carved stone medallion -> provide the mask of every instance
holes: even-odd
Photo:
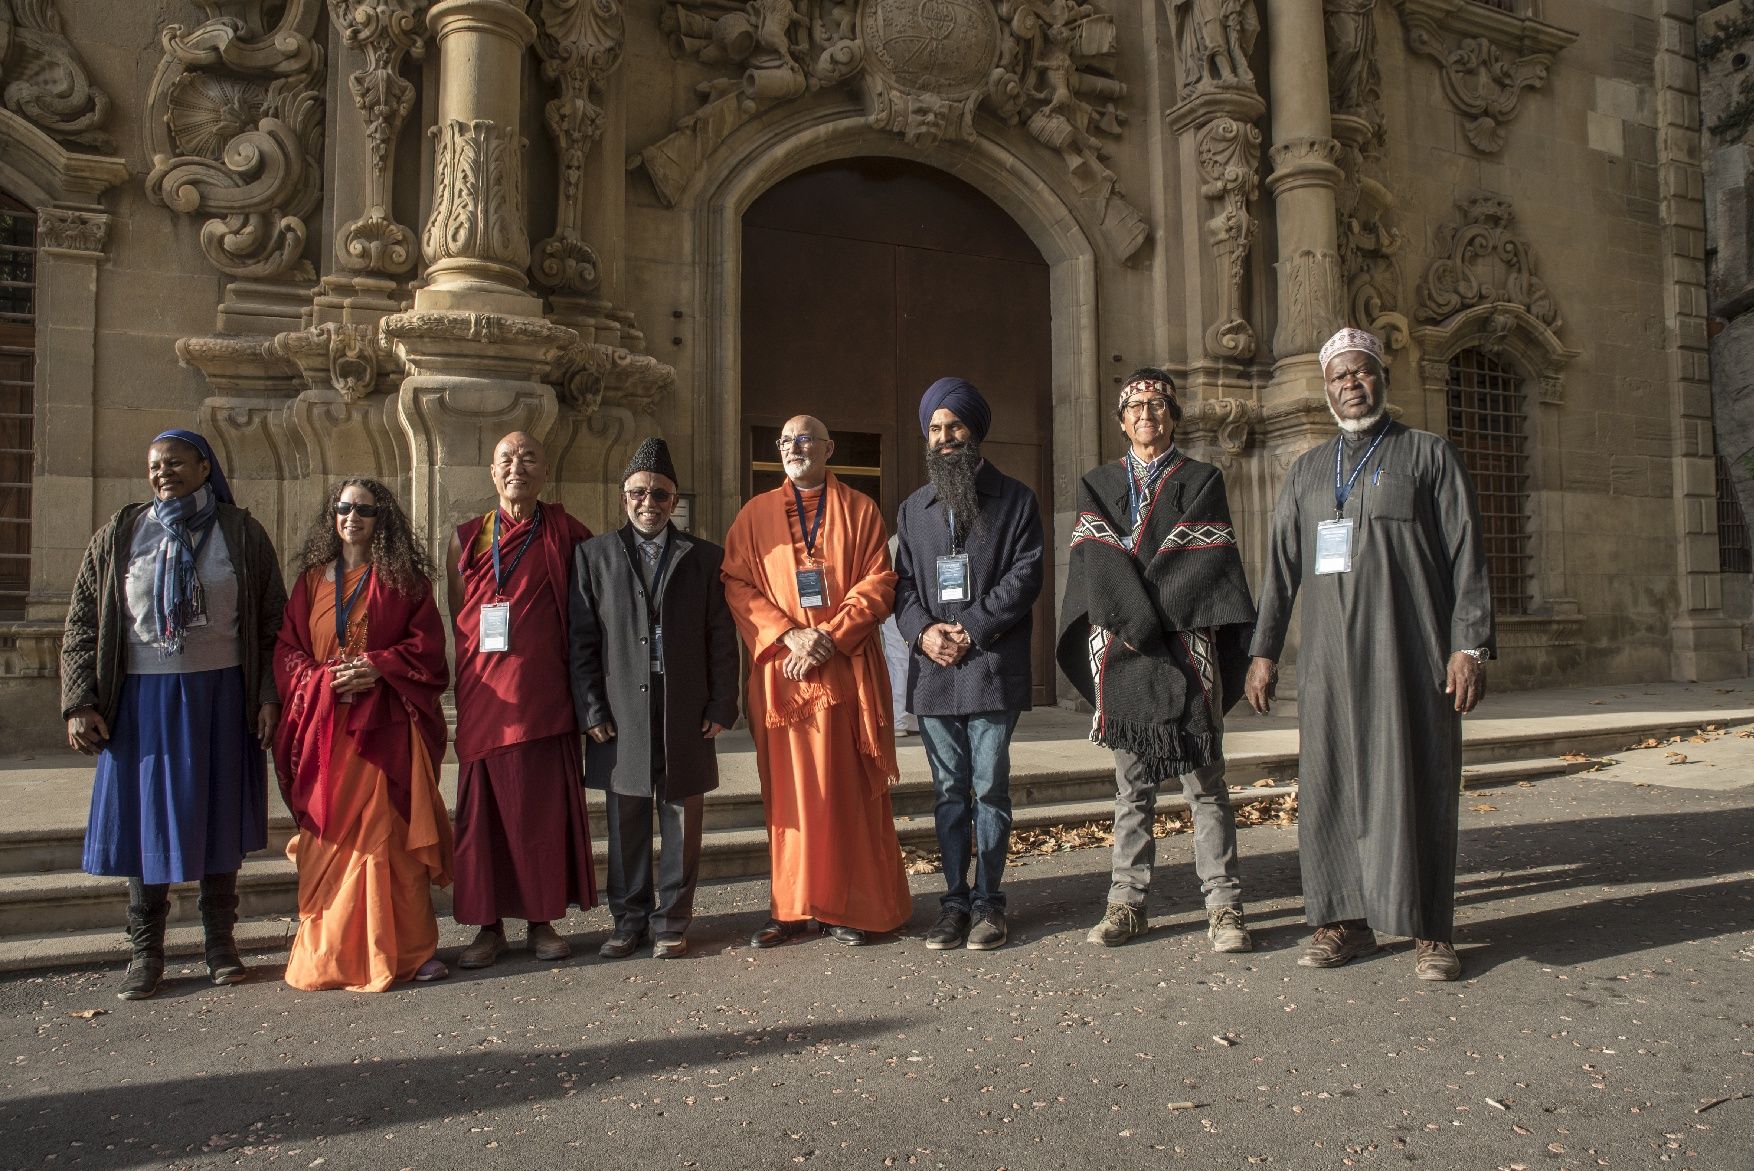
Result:
[[[985,92],[1000,56],[1002,32],[996,9],[989,0],[863,0],[859,17],[868,70],[899,89],[954,99]]]

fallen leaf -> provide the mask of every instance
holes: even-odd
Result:
[[[89,1009],[69,1012],[67,1015],[70,1017],[89,1021],[98,1016],[109,1014],[110,1010],[102,1008]]]
[[[1470,807],[1471,811],[1480,813],[1497,811],[1497,806],[1487,803],[1474,804]]]
[[[1673,751],[1666,753],[1666,763],[1670,765],[1683,765],[1688,763],[1688,758],[1685,754]]]
[[[1562,755],[1558,758],[1562,761],[1569,762],[1587,762],[1596,759],[1587,754],[1576,752],[1569,752]]]
[[[1660,742],[1655,738],[1647,738],[1634,745],[1630,746],[1630,750],[1654,748],[1660,746]]]

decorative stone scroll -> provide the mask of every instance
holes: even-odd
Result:
[[[102,256],[106,250],[112,217],[103,213],[45,207],[38,210],[38,246],[45,250],[86,255],[90,257]]]
[[[113,141],[99,129],[109,113],[108,96],[91,82],[84,64],[65,34],[55,0],[14,0],[0,7],[0,104],[65,145],[108,153],[115,151]]]
[[[1207,329],[1202,340],[1209,356],[1245,361],[1253,356],[1257,346],[1253,328],[1243,316],[1242,288],[1250,249],[1259,225],[1249,209],[1259,193],[1260,130],[1245,118],[1222,114],[1204,123],[1196,133],[1195,148],[1201,179],[1200,195],[1214,204],[1215,214],[1206,221],[1207,237],[1222,268],[1220,315]]]
[[[1397,200],[1387,184],[1386,148],[1375,25],[1376,0],[1324,0],[1330,106],[1342,177],[1335,191],[1338,247],[1346,286],[1346,319],[1380,336],[1392,352],[1406,347],[1409,324],[1400,309],[1402,274],[1398,255],[1406,239],[1395,223]]]
[[[208,19],[191,31],[173,23],[161,32],[164,55],[148,93],[147,135],[153,166],[145,184],[149,198],[182,214],[210,216],[199,236],[208,260],[222,272],[237,278],[314,280],[314,269],[304,257],[308,217],[320,202],[323,119],[323,50],[312,37],[321,13],[321,0],[288,0],[278,9],[266,0],[196,0]],[[277,10],[279,21],[270,27],[265,18]]]
[[[1257,401],[1225,397],[1213,399],[1203,399],[1189,404],[1177,429],[1177,441],[1188,447],[1212,446],[1218,449],[1221,466],[1228,469],[1239,459],[1247,446],[1252,432],[1261,425],[1264,417],[1263,408]]]
[[[435,143],[434,198],[423,238],[423,249],[430,264],[452,259],[498,264],[520,272],[529,264],[530,251],[524,223],[522,140],[515,126],[502,126],[490,121],[453,119],[430,130]]]
[[[621,0],[540,0],[531,7],[537,23],[536,49],[542,60],[542,75],[557,92],[545,107],[545,123],[556,149],[560,166],[556,232],[536,246],[533,273],[537,283],[555,292],[580,295],[592,293],[600,283],[600,259],[583,236],[583,185],[586,157],[603,132],[602,89],[621,61],[626,26]]]
[[[1456,214],[1438,229],[1434,238],[1433,259],[1418,287],[1416,313],[1421,321],[1443,322],[1480,305],[1512,305],[1555,334],[1563,323],[1545,283],[1535,274],[1531,246],[1515,229],[1515,216],[1508,198],[1492,193],[1476,193],[1456,205]]]
[[[1543,87],[1555,54],[1578,37],[1577,33],[1470,0],[1393,0],[1402,17],[1408,48],[1437,62],[1442,92],[1463,120],[1464,135],[1477,151],[1493,154],[1506,143],[1505,125],[1515,117],[1524,91]]]
[[[980,132],[975,113],[982,110],[1055,151],[1112,250],[1124,261],[1137,253],[1150,233],[1141,214],[1126,201],[1115,173],[1105,164],[1104,139],[1120,136],[1125,117],[1115,106],[1128,89],[1102,68],[1117,52],[1114,18],[1071,0],[751,0],[739,7],[716,0],[671,0],[662,18],[676,52],[716,67],[741,68],[741,76],[704,83],[702,108],[680,120],[672,134],[629,159],[629,170],[644,167],[664,204],[675,206],[710,152],[761,110],[825,88],[856,81],[863,93],[868,123],[924,150],[941,142],[973,141]]]
[[[349,89],[364,123],[371,152],[365,209],[360,216],[341,227],[336,242],[336,262],[347,272],[396,276],[409,270],[417,259],[413,232],[391,216],[394,145],[414,101],[414,86],[399,73],[405,57],[422,58],[425,54],[423,0],[329,0],[330,15],[344,42],[364,55],[364,67],[349,74]]]
[[[283,359],[298,367],[305,375],[308,385],[322,385],[324,381],[345,402],[359,402],[380,388],[380,378],[402,373],[401,361],[393,346],[374,323],[345,323],[325,322],[303,331],[284,332],[276,336],[263,350],[266,357]]]

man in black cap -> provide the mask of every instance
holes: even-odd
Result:
[[[903,502],[898,517],[896,612],[898,625],[911,650],[905,687],[932,768],[936,793],[935,823],[947,885],[938,921],[925,936],[930,949],[996,949],[1007,941],[1006,897],[1000,888],[1010,838],[1009,742],[1020,712],[1032,704],[1031,611],[1043,585],[1043,535],[1036,496],[1027,486],[999,471],[979,453],[991,422],[991,410],[975,386],[959,378],[942,378],[928,388],[918,409],[930,482]],[[976,878],[971,892],[968,875],[972,843]]]
[[[579,726],[586,730],[586,783],[605,790],[608,831],[608,893],[615,929],[598,951],[605,958],[626,958],[651,934],[655,959],[685,955],[700,853],[704,794],[719,785],[714,740],[737,716],[738,639],[721,584],[722,546],[685,534],[669,523],[677,501],[677,475],[664,440],[652,437],[641,445],[622,476],[627,525],[581,544],[575,553],[570,622],[572,690]],[[652,822],[656,810],[661,843],[653,889]]]

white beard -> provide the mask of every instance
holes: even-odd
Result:
[[[1361,418],[1349,420],[1341,418],[1331,405],[1329,407],[1330,413],[1341,430],[1350,434],[1357,434],[1365,432],[1377,425],[1387,413],[1386,402],[1374,412]]]

